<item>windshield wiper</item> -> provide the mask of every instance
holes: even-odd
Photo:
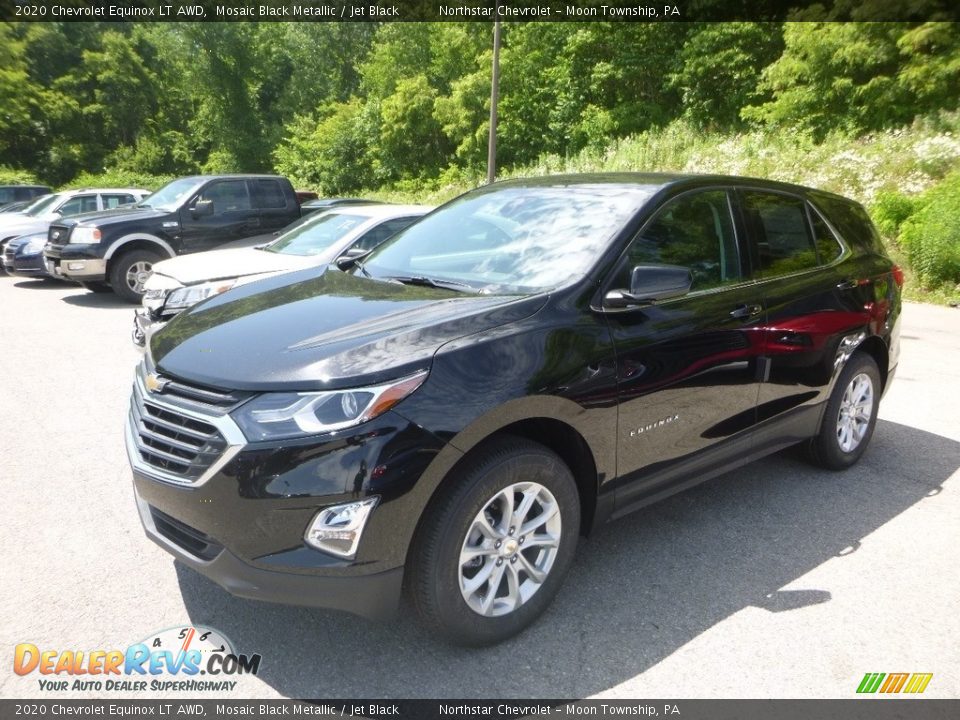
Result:
[[[424,276],[385,276],[380,279],[393,281],[408,285],[413,285],[445,289],[463,292],[478,292],[477,288],[467,283],[452,280],[442,279],[436,279]]]

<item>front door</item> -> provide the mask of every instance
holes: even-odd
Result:
[[[259,211],[253,207],[246,181],[241,179],[216,180],[209,184],[180,211],[181,220],[182,252],[187,253],[212,249],[229,242],[259,234]],[[195,211],[196,203],[202,201],[211,201],[213,205],[213,214],[200,215]]]
[[[631,242],[611,288],[628,287],[632,267],[642,264],[665,264],[689,267],[693,280],[690,292],[683,297],[607,314],[617,354],[619,410],[618,433],[618,509],[650,500],[694,475],[745,454],[749,449],[749,432],[756,420],[755,412],[761,376],[758,371],[764,314],[760,292],[747,276],[740,249],[731,193],[726,188],[691,191],[666,202]]]

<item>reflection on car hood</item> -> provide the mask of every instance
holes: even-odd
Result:
[[[49,226],[49,221],[32,218],[24,216],[12,215],[8,218],[0,215],[0,239],[41,232],[45,232]]]
[[[444,290],[368,279],[344,273],[331,266],[319,275],[315,269],[273,276],[220,294],[180,314],[150,339],[150,352],[161,372],[189,382],[225,389],[248,390],[302,390],[364,386],[389,380],[429,366],[433,354],[446,342],[522,319],[539,310],[547,296],[498,296],[457,294]]]
[[[127,222],[134,220],[145,220],[153,218],[170,216],[170,212],[157,210],[150,207],[138,207],[133,204],[112,209],[86,213],[57,221],[57,225],[73,226],[81,223],[86,226],[103,227],[116,223]]]
[[[307,256],[289,255],[248,248],[223,249],[179,256],[158,263],[152,268],[155,273],[169,277],[184,285],[190,285],[208,281],[266,273],[290,271],[307,267],[326,266],[332,258],[328,259],[325,255]]]

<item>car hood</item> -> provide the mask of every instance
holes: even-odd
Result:
[[[153,266],[153,273],[171,278],[185,286],[209,281],[248,276],[257,274],[288,271],[328,264],[330,260],[322,255],[304,256],[281,254],[248,247],[214,250],[200,253],[184,255],[165,260]]]
[[[546,300],[546,295],[520,296],[467,295],[440,289],[367,279],[339,271],[332,265],[320,273],[315,269],[277,275],[226,292],[183,312],[150,338],[150,352],[159,372],[202,385],[231,390],[318,390],[370,385],[394,379],[427,367],[437,349],[446,342],[522,319],[536,312]]]
[[[0,216],[0,239],[36,233],[45,231],[49,226],[49,221],[20,216],[19,218],[15,216],[8,219]]]
[[[161,211],[149,207],[125,206],[113,209],[87,213],[60,220],[57,224],[67,226],[82,224],[86,226],[103,227],[109,225],[124,222],[137,221],[169,216],[171,212]]]

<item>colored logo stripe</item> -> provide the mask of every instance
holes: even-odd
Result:
[[[931,673],[914,673],[903,692],[908,693],[923,693],[932,678],[933,674]]]
[[[885,673],[866,673],[857,690],[857,693],[872,693],[876,692],[885,676]]]
[[[933,673],[892,673],[888,675],[884,673],[866,673],[855,692],[863,694],[870,694],[878,692],[888,694],[901,692],[915,694],[923,693],[933,676]]]

